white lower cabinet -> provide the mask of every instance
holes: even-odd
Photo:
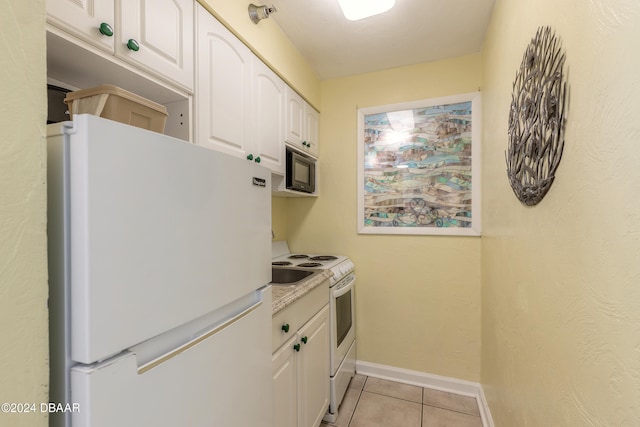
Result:
[[[283,427],[297,427],[297,361],[298,359],[297,354],[293,348],[297,341],[297,337],[295,336],[285,343],[279,350],[274,353],[272,358],[273,374],[274,420],[274,426]]]
[[[329,357],[329,308],[327,304],[317,315],[298,331],[298,336],[301,346],[298,356],[297,374],[298,396],[298,425],[308,427],[320,425],[329,405],[329,380],[330,374]]]
[[[319,426],[327,410],[329,403],[329,308],[327,304],[300,328],[289,340],[273,353],[272,361],[273,371],[274,411],[274,425],[280,427],[315,427]]]

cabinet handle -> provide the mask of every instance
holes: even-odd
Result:
[[[251,161],[251,160],[255,159],[254,158],[252,154],[248,154],[246,157],[247,159]]]
[[[113,35],[113,29],[108,23],[104,22],[100,24],[99,28],[99,32],[104,35],[110,37],[114,36]]]
[[[306,147],[307,146],[307,142],[305,140],[304,142],[303,140],[302,145]]]
[[[299,352],[301,347],[299,343],[296,343],[293,347],[296,352]]]
[[[281,328],[285,333],[288,333],[290,328],[290,325],[288,324],[283,324]]]
[[[301,341],[305,344],[307,344],[308,340],[308,338],[309,337],[305,336],[301,338]]]
[[[126,45],[128,49],[136,52],[139,51],[140,47],[137,41],[133,39],[129,39]]]
[[[258,156],[257,156],[254,161],[257,163],[260,163],[261,162],[261,158]]]

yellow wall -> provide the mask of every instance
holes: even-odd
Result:
[[[2,342],[0,346],[0,403],[9,402],[36,403],[38,412],[34,414],[8,414],[0,412],[0,426],[45,426],[47,422],[46,414],[39,414],[39,403],[48,401],[48,346],[46,236],[46,159],[45,144],[46,100],[44,15],[45,1],[2,0],[0,4],[0,24],[3,42],[0,46],[0,92],[3,98],[0,104],[0,128],[3,134],[0,140],[0,335]]]
[[[637,426],[640,421],[640,255],[640,118],[640,3],[634,0],[583,1],[531,0],[497,0],[492,21],[483,49],[483,216],[482,259],[482,381],[496,426]],[[506,180],[504,153],[507,146],[507,123],[512,83],[527,45],[540,25],[552,25],[566,50],[570,97],[565,149],[556,180],[546,198],[537,207],[523,207],[515,198]]]
[[[292,250],[346,254],[355,262],[357,276],[356,305],[357,317],[358,359],[371,362],[475,381],[480,380],[480,238],[474,237],[394,236],[358,235],[356,225],[357,184],[357,147],[356,114],[357,108],[477,91],[480,84],[480,55],[466,57],[321,82],[320,157],[320,196],[316,199],[286,199],[287,236]]]
[[[318,110],[320,106],[320,86],[319,81],[315,73],[284,34],[272,16],[255,24],[250,19],[248,13],[248,6],[250,1],[245,2],[224,0],[197,0],[211,12],[254,51],[262,60],[273,68],[283,79],[312,105]]]
[[[272,197],[272,230],[274,234],[274,240],[287,240],[288,235],[287,216],[287,212],[288,206],[285,198],[277,197]]]

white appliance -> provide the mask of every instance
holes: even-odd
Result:
[[[272,246],[273,259],[271,264],[279,267],[329,269],[335,274],[330,279],[329,307],[330,311],[330,360],[330,404],[324,420],[332,423],[336,421],[339,407],[347,390],[351,378],[355,375],[356,357],[355,312],[355,287],[356,279],[353,262],[345,256],[337,255],[325,255],[301,253],[290,253],[287,243],[283,241],[275,241]]]
[[[76,115],[72,121],[48,126],[48,149],[51,378],[51,402],[71,405],[76,411],[51,415],[51,425],[68,427],[213,426],[238,427],[272,425],[271,374],[271,243],[270,172],[261,166],[159,134],[89,115]]]

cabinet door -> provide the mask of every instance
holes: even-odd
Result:
[[[253,99],[252,105],[254,109],[253,115],[254,119],[251,129],[253,133],[251,150],[254,156],[259,156],[262,164],[277,173],[284,174],[284,135],[285,83],[258,58],[254,58]]]
[[[247,150],[250,107],[252,53],[205,9],[198,5],[197,20],[198,57],[196,84],[196,135],[198,144],[239,157],[246,157]]]
[[[307,143],[307,147],[309,151],[312,155],[318,156],[318,128],[319,116],[318,112],[309,105],[305,103],[305,132],[304,139]]]
[[[116,31],[114,15],[114,4],[113,0],[46,0],[47,21],[52,25],[105,51],[114,52],[114,35],[109,36],[101,33],[100,28],[102,24],[108,25],[112,31]]]
[[[296,342],[296,337],[294,337],[273,354],[272,360],[273,374],[274,422],[273,426],[284,427],[297,427],[297,353],[293,347]]]
[[[304,128],[304,100],[292,89],[287,86],[286,91],[286,141],[296,146],[301,149],[303,148],[302,143],[304,136],[305,129]]]
[[[142,0],[119,0],[119,24],[120,28],[116,33],[116,55],[151,72],[184,86],[189,91],[193,91],[193,74],[194,50],[193,43],[194,2],[190,0],[155,0],[151,2]],[[132,50],[131,42],[139,44],[139,50]]]
[[[329,406],[329,385],[330,371],[329,360],[330,356],[329,349],[329,323],[328,314],[329,308],[327,304],[320,312],[299,330],[298,335],[301,349],[298,355],[298,427],[314,427],[319,425]]]

